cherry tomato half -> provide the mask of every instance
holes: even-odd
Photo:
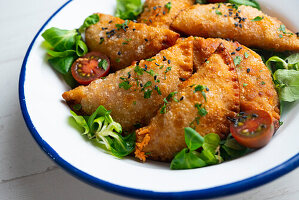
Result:
[[[240,112],[237,118],[233,120],[233,122],[230,127],[230,129],[232,136],[236,139],[238,143],[249,148],[259,148],[265,146],[270,140],[271,139],[274,132],[274,127],[273,123],[272,118],[269,113],[263,110],[250,110],[252,111]]]
[[[107,56],[99,52],[89,52],[84,56],[79,58],[72,64],[71,71],[72,75],[77,82],[84,85],[87,85],[94,80],[107,75],[109,71],[110,67],[110,61]]]

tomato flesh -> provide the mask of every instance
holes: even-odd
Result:
[[[240,112],[238,118],[234,119],[234,123],[231,124],[230,129],[232,135],[240,144],[249,148],[260,148],[266,145],[270,140],[271,139],[274,132],[274,127],[271,115],[267,112],[263,110],[250,110],[252,111]]]
[[[84,56],[79,58],[72,64],[71,71],[72,75],[77,82],[83,85],[87,85],[94,80],[107,75],[109,72],[110,66],[110,62],[107,56],[106,56],[99,52],[89,52]],[[105,60],[105,70],[103,67],[99,66],[99,63],[104,60]]]

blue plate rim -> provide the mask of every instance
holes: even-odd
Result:
[[[193,199],[212,198],[235,194],[241,192],[254,188],[267,183],[295,169],[299,166],[299,153],[298,153],[286,161],[271,169],[259,174],[243,180],[232,183],[210,188],[190,191],[172,192],[158,192],[131,188],[113,184],[90,175],[72,165],[62,158],[59,155],[47,142],[42,139],[31,120],[30,116],[27,109],[24,89],[26,66],[31,50],[37,38],[45,27],[51,20],[56,15],[73,0],[69,0],[56,11],[50,17],[43,25],[37,33],[28,48],[23,61],[19,78],[19,100],[24,120],[32,136],[46,154],[59,165],[68,172],[81,180],[93,185],[111,192],[136,198],[147,198],[151,199],[154,198],[165,199],[169,198],[174,199]]]

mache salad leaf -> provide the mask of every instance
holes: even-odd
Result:
[[[170,167],[172,169],[190,169],[203,167],[220,163],[224,161],[224,160],[228,160],[236,158],[241,156],[248,152],[247,148],[240,145],[234,138],[230,136],[225,140],[221,141],[219,136],[217,134],[213,133],[208,134],[203,137],[197,132],[193,129],[189,127],[184,128],[185,134],[185,140],[187,147],[180,151],[174,158],[171,162]]]
[[[121,158],[130,154],[135,148],[135,144],[136,138],[135,133],[130,134],[125,137],[121,135],[122,129],[121,125],[113,120],[110,114],[110,111],[107,111],[103,106],[99,106],[93,114],[89,116],[78,116],[75,112],[71,111],[71,113],[76,122],[78,126],[82,127],[84,132],[82,134],[87,136],[88,139],[93,140],[101,144],[104,144],[107,150],[113,155],[117,157]]]
[[[79,57],[85,55],[88,51],[87,45],[85,43],[82,39],[81,33],[88,27],[93,24],[97,23],[99,20],[99,16],[95,14],[86,18],[83,24],[79,29],[67,30],[61,29],[54,27],[48,29],[42,33],[42,37],[44,38],[46,42],[48,47],[47,52],[49,56],[48,61],[51,66],[57,71],[63,75],[63,78],[67,78],[66,82],[72,87],[74,86],[73,82],[76,80],[72,79],[71,81],[71,77],[66,75],[70,74],[70,69],[74,61]]]
[[[299,53],[295,53],[290,55],[284,59],[278,56],[273,56],[269,58],[266,62],[267,67],[272,71],[273,75],[273,79],[281,101],[291,102],[295,101],[299,99]]]
[[[142,12],[142,5],[143,7],[141,0],[117,0],[116,11],[115,16],[125,20],[136,20],[138,15]]]

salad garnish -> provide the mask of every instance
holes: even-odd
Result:
[[[185,140],[187,147],[180,151],[174,158],[171,162],[170,167],[172,169],[191,169],[203,167],[210,165],[218,164],[226,160],[237,158],[243,155],[249,151],[249,149],[245,147],[240,145],[234,138],[229,135],[226,140],[221,141],[219,136],[214,133],[209,133],[203,137],[197,132],[193,129],[189,127],[184,128],[185,136]]]
[[[79,57],[84,55],[89,51],[85,43],[82,39],[81,33],[88,27],[93,24],[98,23],[99,19],[98,15],[94,14],[86,18],[83,24],[79,29],[67,30],[57,28],[53,27],[45,31],[42,36],[48,44],[49,48],[48,47],[47,52],[50,56],[48,60],[49,64],[57,71],[62,74],[67,84],[73,88],[77,86],[76,82],[72,77],[70,69],[74,61]]]
[[[82,128],[84,131],[81,135],[86,135],[88,139],[96,142],[105,145],[106,150],[113,155],[117,157],[121,158],[130,154],[135,148],[135,143],[136,137],[134,132],[124,137],[121,135],[122,131],[121,125],[113,120],[110,114],[110,111],[107,111],[103,106],[99,106],[93,114],[89,116],[78,116],[74,111],[70,111],[78,126]]]

